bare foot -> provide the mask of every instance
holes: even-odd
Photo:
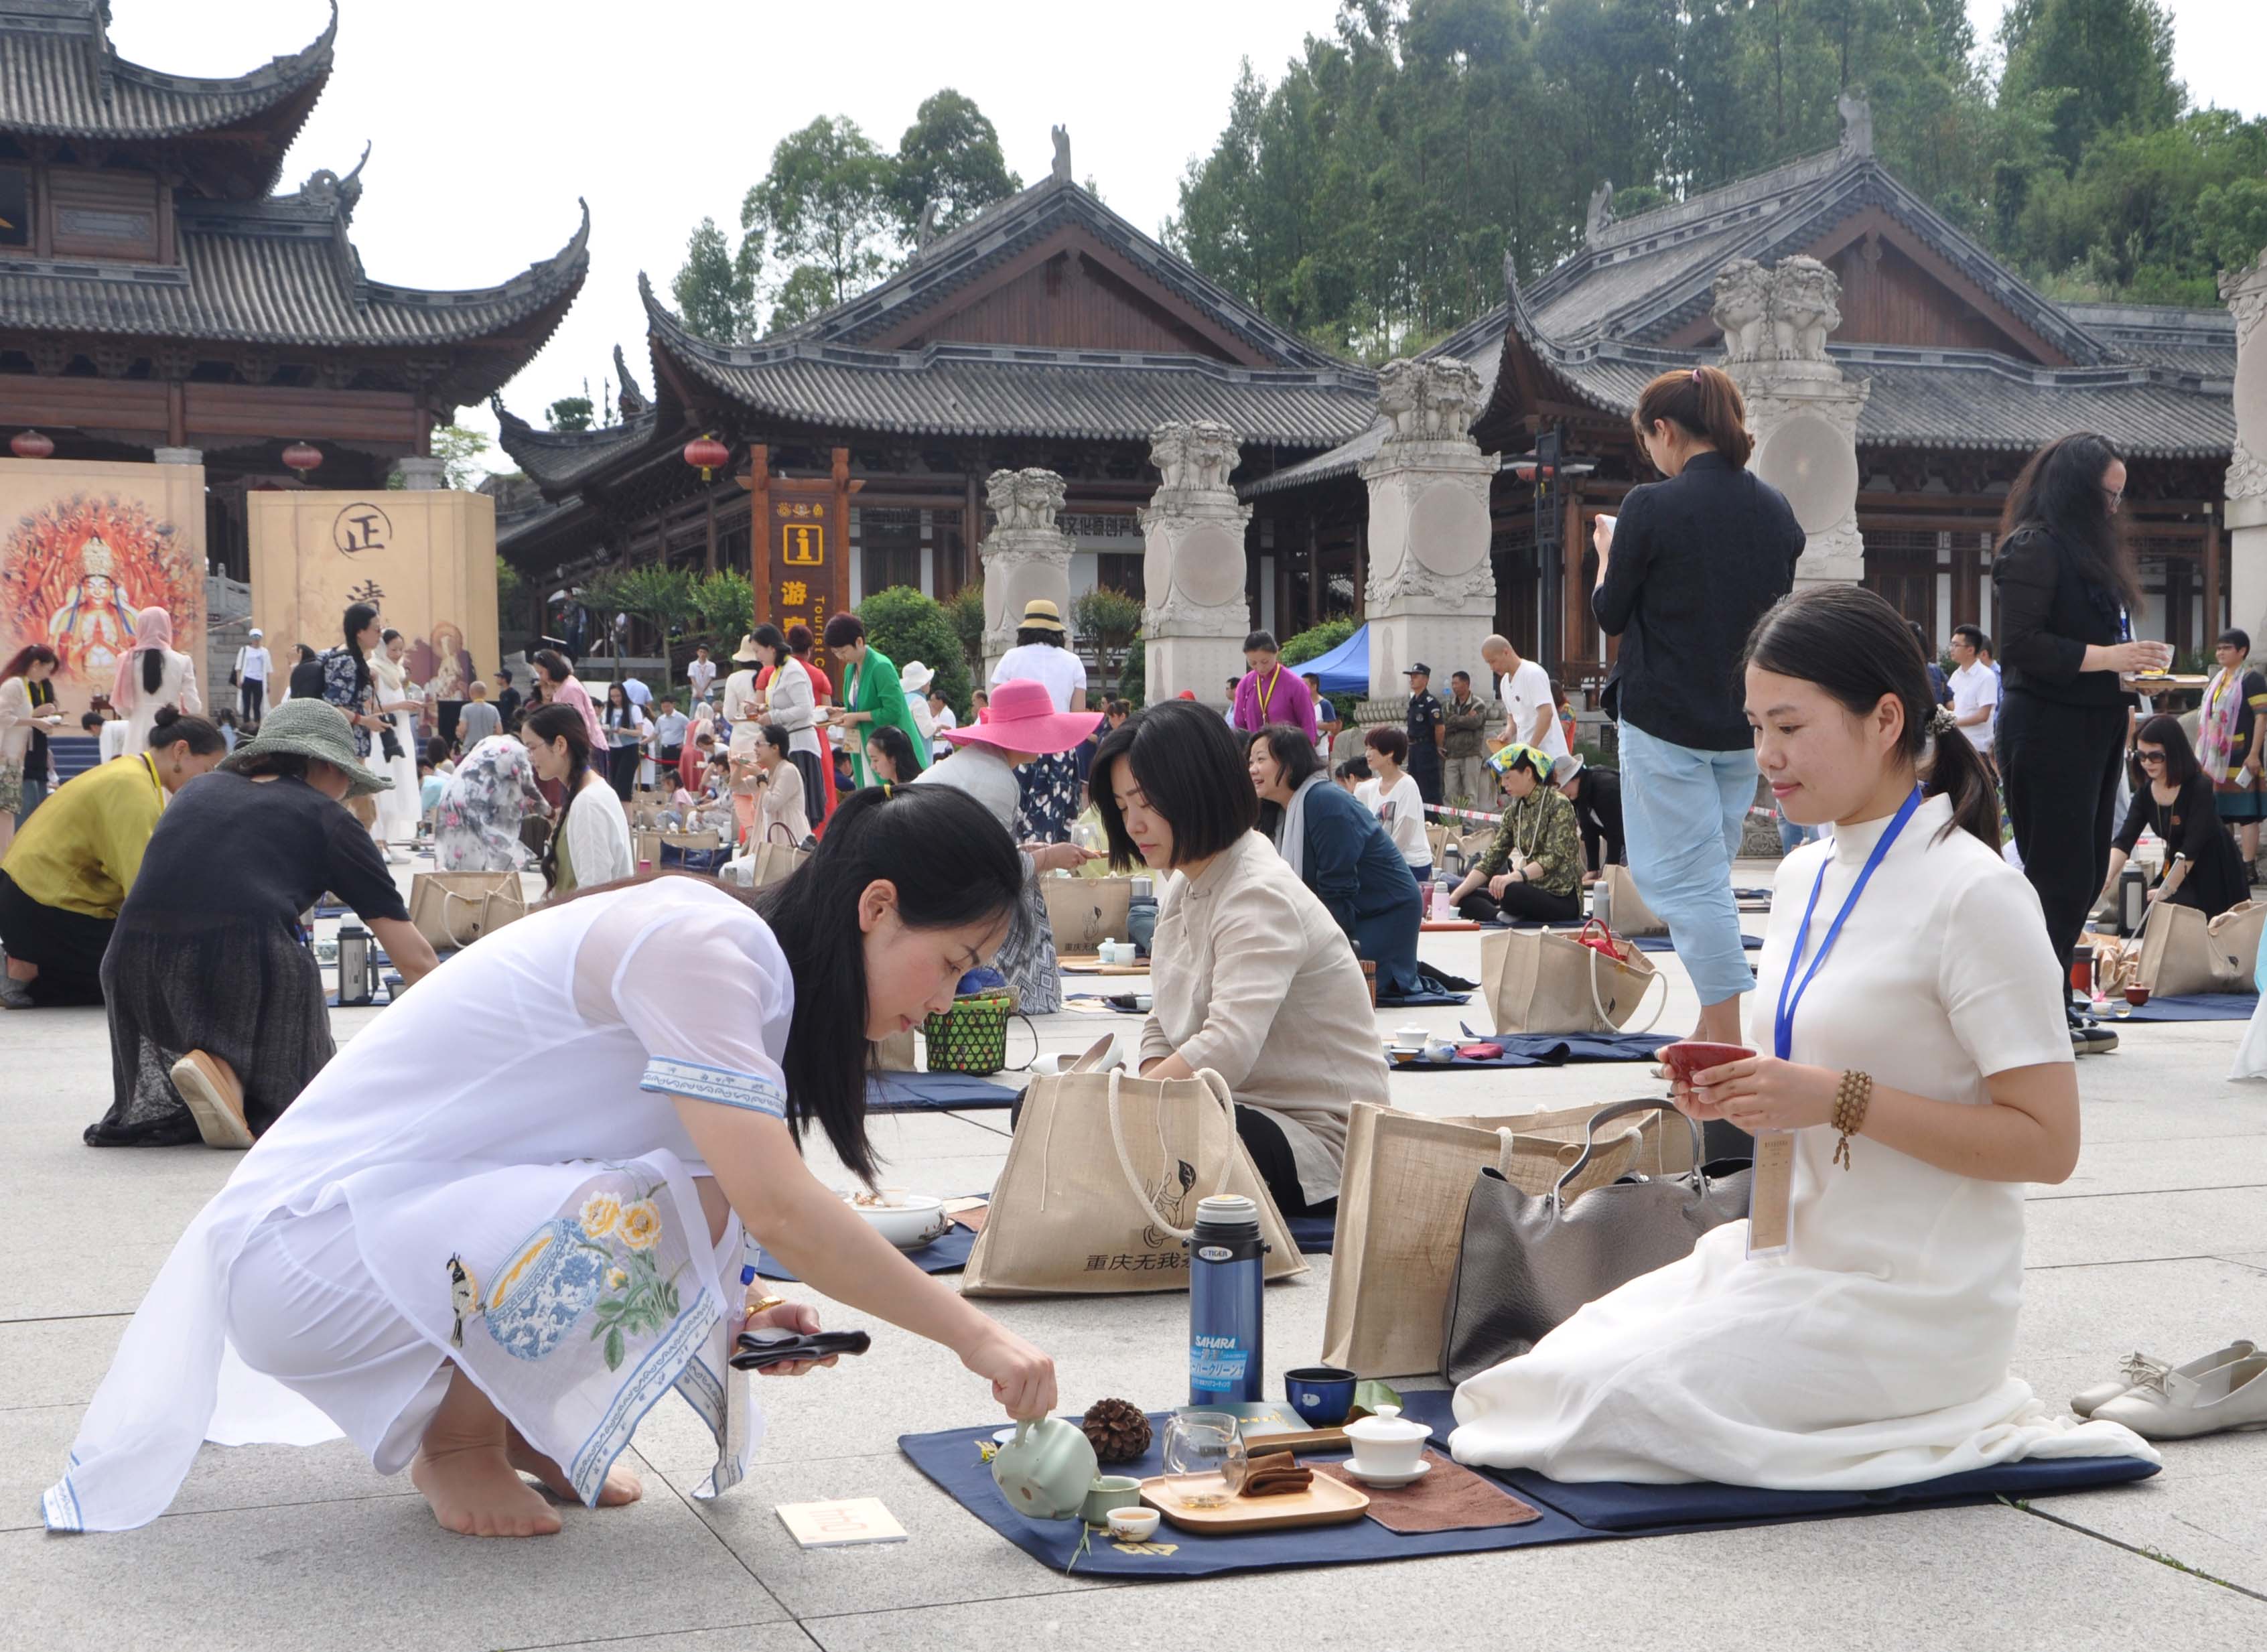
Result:
[[[561,1501],[580,1503],[581,1499],[555,1461],[538,1452],[514,1427],[508,1431],[506,1454],[512,1467],[519,1473],[533,1477]],[[618,1459],[609,1471],[598,1500],[597,1507],[619,1507],[639,1501],[642,1494],[642,1482],[636,1474]]]
[[[410,1477],[444,1529],[464,1536],[517,1538],[556,1534],[562,1524],[557,1513],[539,1492],[524,1481],[502,1445],[476,1445],[436,1450],[422,1447],[410,1466]]]

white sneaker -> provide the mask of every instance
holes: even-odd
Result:
[[[2090,1418],[2100,1406],[2141,1385],[2152,1385],[2175,1369],[2183,1377],[2195,1379],[2217,1368],[2252,1355],[2258,1351],[2251,1340],[2241,1340],[2177,1367],[2137,1351],[2127,1358],[2122,1368],[2123,1380],[2095,1384],[2071,1397],[2070,1409],[2080,1418]]]
[[[2176,1369],[2095,1408],[2093,1419],[2120,1423],[2149,1440],[2185,1439],[2219,1431],[2246,1431],[2267,1428],[2267,1357],[2255,1355],[2211,1369],[2197,1378],[2186,1377]]]

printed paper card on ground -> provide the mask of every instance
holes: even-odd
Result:
[[[840,1501],[778,1505],[775,1510],[801,1546],[806,1548],[906,1541],[907,1533],[877,1498],[857,1498]]]

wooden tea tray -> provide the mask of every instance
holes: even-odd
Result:
[[[1348,1523],[1363,1517],[1371,1501],[1359,1490],[1329,1476],[1317,1474],[1305,1492],[1252,1499],[1236,1495],[1219,1509],[1199,1509],[1184,1507],[1176,1494],[1174,1477],[1160,1476],[1141,1482],[1141,1502],[1158,1510],[1164,1521],[1182,1530],[1203,1535],[1230,1535]]]
[[[1420,931],[1427,932],[1478,931],[1482,926],[1478,921],[1462,920],[1427,920],[1420,922]]]
[[[1060,954],[1057,960],[1060,969],[1067,972],[1109,976],[1148,975],[1152,972],[1149,963],[1133,965],[1110,965],[1102,963],[1098,953],[1083,954]]]

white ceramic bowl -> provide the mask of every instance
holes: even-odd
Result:
[[[1145,1542],[1156,1533],[1161,1518],[1158,1511],[1140,1508],[1122,1508],[1108,1511],[1108,1530],[1114,1539],[1130,1542]]]
[[[851,1208],[869,1222],[884,1237],[901,1250],[915,1250],[934,1241],[950,1227],[950,1218],[943,1211],[943,1200],[933,1196],[904,1193],[897,1205],[879,1206],[853,1204]]]

